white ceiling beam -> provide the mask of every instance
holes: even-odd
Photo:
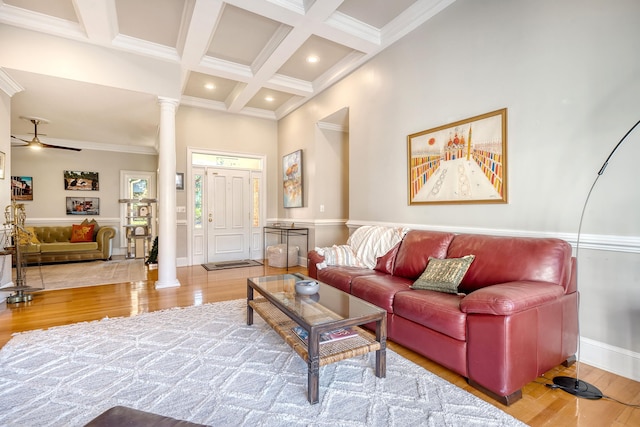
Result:
[[[182,62],[185,67],[194,67],[198,65],[205,56],[215,29],[218,24],[224,8],[224,2],[217,0],[196,0],[189,26],[186,32],[184,47],[182,54]]]
[[[117,35],[119,31],[115,0],[73,0],[73,5],[79,20],[89,40],[93,43],[105,46],[110,45],[112,41]]]
[[[242,92],[238,93],[229,105],[229,111],[234,112],[239,112],[255,95],[262,87],[266,86],[268,81],[274,77],[277,72],[282,66],[313,33],[316,27],[324,25],[322,22],[333,13],[343,0],[324,0],[314,2],[302,19],[306,22],[302,25],[299,25],[289,32],[279,45],[274,48],[273,52],[260,68],[261,69],[255,71],[254,78],[246,86]]]

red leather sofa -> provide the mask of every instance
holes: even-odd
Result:
[[[504,237],[440,232],[421,230],[410,230],[401,242],[379,259],[374,269],[354,267],[329,266],[319,270],[316,265],[324,260],[315,250],[310,252],[308,268],[310,276],[383,308],[388,312],[388,339],[411,349],[465,377],[471,385],[507,405],[521,399],[523,386],[557,365],[574,363],[578,337],[578,297],[575,271],[576,267],[570,244],[562,240],[553,238]],[[429,258],[458,258],[470,254],[476,257],[461,282],[458,295],[425,290],[414,290],[409,288],[425,269]]]

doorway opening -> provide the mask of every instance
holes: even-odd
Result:
[[[266,213],[264,177],[265,156],[188,149],[189,167],[186,185],[187,196],[188,256],[190,265],[250,259],[263,260],[262,230]]]

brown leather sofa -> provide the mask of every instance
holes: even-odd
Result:
[[[570,244],[562,240],[551,238],[504,237],[411,230],[398,245],[379,259],[375,269],[353,267],[331,266],[318,270],[316,265],[324,260],[316,251],[310,251],[308,268],[310,276],[387,310],[388,338],[423,355],[465,377],[471,385],[507,405],[521,399],[523,386],[557,365],[574,363],[578,337],[578,297],[575,271],[576,267]],[[429,258],[458,258],[470,254],[475,255],[475,259],[461,282],[458,295],[425,290],[414,290],[409,288],[425,269]]]
[[[35,232],[36,239],[28,244],[20,246],[28,263],[49,263],[94,260],[110,260],[112,255],[112,240],[115,236],[115,228],[106,226],[99,227],[91,242],[85,242],[71,243],[72,225],[67,226],[44,226],[26,227],[30,231]]]

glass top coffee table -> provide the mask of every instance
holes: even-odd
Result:
[[[247,324],[252,326],[254,310],[308,363],[308,383],[307,396],[310,403],[315,404],[319,399],[319,367],[375,351],[376,355],[375,373],[377,377],[386,377],[386,311],[367,302],[321,282],[317,294],[309,296],[298,295],[295,290],[295,282],[310,278],[297,274],[285,274],[251,278],[247,278]],[[321,342],[329,332],[333,332],[344,329],[352,331],[351,337],[325,342]],[[357,326],[374,322],[376,326],[375,335]],[[306,342],[293,331],[298,326],[308,334]],[[258,294],[254,300],[254,291]]]

